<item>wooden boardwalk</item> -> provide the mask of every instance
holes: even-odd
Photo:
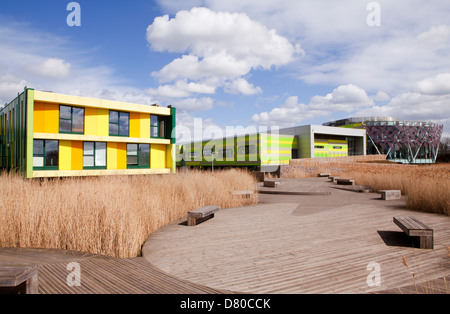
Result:
[[[50,250],[0,248],[0,264],[38,264],[39,294],[46,294],[216,294],[224,292],[180,279],[164,272],[155,267],[143,258],[120,259],[82,253]],[[69,286],[66,281],[74,269],[66,267],[73,262],[79,263],[80,269],[80,286]],[[73,282],[70,276],[69,281]]]
[[[300,181],[283,180],[278,189],[292,190],[292,186],[305,186],[311,192],[314,186],[320,191],[330,191],[330,195],[293,195],[259,194],[261,205],[221,210],[213,219],[194,227],[187,227],[178,222],[164,227],[152,235],[144,246],[144,256],[157,267],[180,278],[218,289],[255,293],[373,293],[383,291],[402,291],[397,288],[409,286],[425,286],[425,282],[442,282],[434,292],[442,293],[444,280],[437,279],[450,276],[450,260],[448,248],[450,241],[450,217],[434,214],[405,210],[405,199],[383,202],[376,193],[360,193],[335,188],[326,178],[313,178]],[[392,221],[393,217],[402,215],[414,216],[435,230],[435,250],[414,249],[410,240]],[[380,285],[374,285],[370,278],[373,265],[379,265]]]

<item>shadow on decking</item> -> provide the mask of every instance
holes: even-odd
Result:
[[[403,247],[418,248],[419,246],[415,238],[414,237],[410,237],[403,232],[401,231],[377,231],[380,236],[386,245],[388,246]]]

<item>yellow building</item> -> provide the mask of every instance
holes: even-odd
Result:
[[[109,175],[126,174],[162,174],[175,172],[175,137],[174,130],[176,118],[176,108],[143,105],[51,93],[25,88],[24,92],[0,110],[0,159],[2,168],[15,169],[28,178]]]

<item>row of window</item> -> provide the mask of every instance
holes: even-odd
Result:
[[[209,157],[213,155],[216,156],[229,157],[233,157],[234,155],[234,150],[232,149],[218,149],[216,152],[214,147],[213,149],[204,149],[203,152],[203,156],[205,157]],[[237,153],[238,155],[242,155],[255,154],[257,149],[256,145],[246,145],[244,146],[239,146],[237,149]],[[196,152],[192,152],[188,154],[190,158],[194,158],[198,157],[198,153]]]
[[[60,104],[59,125],[59,133],[67,133],[84,134],[84,118],[85,112],[84,108],[65,106]],[[129,113],[109,110],[109,136],[122,136],[129,137]],[[162,116],[150,115],[150,136],[153,138],[166,138],[166,117]]]
[[[33,145],[33,170],[58,170],[59,166],[59,142],[56,140],[34,140]],[[83,142],[83,169],[106,169],[107,165],[107,146],[106,142]],[[150,168],[150,144],[127,144],[127,168]]]
[[[325,146],[321,145],[315,145],[314,148],[317,149],[325,149]],[[341,146],[333,146],[333,149],[343,149],[343,147]]]

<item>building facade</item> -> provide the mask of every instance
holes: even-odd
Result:
[[[0,168],[17,171],[27,178],[86,176],[133,174],[161,174],[175,172],[175,136],[173,130],[176,123],[176,108],[135,104],[51,93],[25,88],[23,93],[0,110]]]
[[[432,122],[408,121],[401,121],[392,117],[355,117],[325,123],[324,125],[347,128],[356,128],[366,130],[367,136],[367,154],[385,154],[387,160],[403,163],[435,163],[439,150],[439,145],[443,130],[443,126]]]
[[[187,143],[179,146],[177,161],[177,166],[206,167],[220,166],[247,167],[257,167],[264,171],[284,164],[289,164],[289,160],[298,158],[341,157],[360,155],[365,155],[366,149],[366,131],[361,129],[347,129],[316,125],[306,125],[290,128],[278,129],[274,132],[264,132],[210,140],[199,142]]]

